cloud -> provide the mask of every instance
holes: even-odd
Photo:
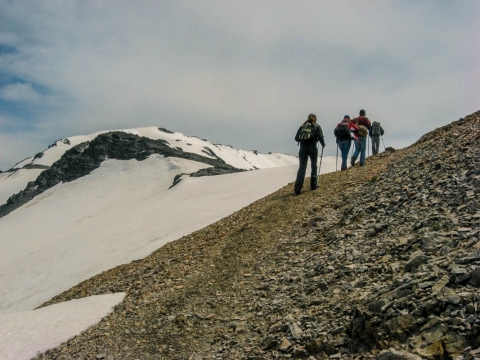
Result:
[[[357,115],[359,108],[366,108],[371,117],[382,121],[389,137],[399,147],[410,145],[426,132],[478,109],[479,62],[478,39],[480,4],[474,1],[451,2],[299,1],[216,1],[170,2],[145,1],[140,5],[131,1],[9,2],[0,0],[0,45],[9,50],[0,53],[0,98],[5,111],[27,132],[42,134],[47,144],[58,138],[108,129],[156,125],[241,148],[294,153],[298,150],[291,135],[309,112],[316,112],[328,137],[328,155],[335,154],[333,128],[344,114]],[[410,136],[396,136],[407,129]],[[27,104],[20,109],[19,101]]]
[[[30,84],[9,84],[0,89],[0,98],[5,101],[18,102],[37,102],[41,99],[41,95],[36,91],[33,88]]]

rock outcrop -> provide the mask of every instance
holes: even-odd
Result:
[[[430,133],[408,148],[382,153],[368,158],[365,166],[320,176],[318,189],[294,197],[292,184],[205,228],[166,245],[144,259],[120,266],[98,275],[59,295],[44,305],[91,295],[123,291],[127,293],[124,302],[98,324],[61,346],[37,357],[41,359],[280,359],[284,358],[331,359],[471,359],[480,357],[480,333],[480,111]]]

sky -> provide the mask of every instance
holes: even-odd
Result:
[[[207,177],[186,177],[174,187],[169,189],[176,174],[194,172],[209,165],[178,158],[165,158],[156,154],[143,161],[130,160],[124,161],[108,159],[89,175],[71,182],[60,184],[46,191],[15,211],[0,219],[0,332],[0,358],[6,360],[27,360],[37,353],[55,347],[96,323],[122,301],[124,294],[107,294],[63,303],[36,310],[32,310],[60,293],[101,272],[122,264],[143,258],[166,243],[198,230],[236,211],[290,183],[295,177],[297,165],[271,167],[259,170]],[[321,174],[335,170],[335,157],[325,157],[322,163]],[[9,190],[3,186],[6,181],[0,181],[0,192]],[[227,162],[233,158],[224,157]]]
[[[480,2],[476,0],[449,1],[445,0],[399,1],[361,0],[316,1],[256,0],[141,1],[115,0],[47,0],[39,2],[20,0],[0,0],[0,169],[4,171],[23,159],[41,151],[58,139],[106,130],[146,126],[158,126],[242,149],[297,154],[298,148],[292,137],[310,112],[316,113],[326,136],[326,155],[335,155],[333,128],[347,113],[353,117],[363,107],[371,120],[380,121],[385,130],[384,145],[399,148],[412,144],[424,134],[480,109],[480,35]]]

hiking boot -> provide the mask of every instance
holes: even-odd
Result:
[[[353,159],[352,157],[351,161],[351,165],[352,167],[355,166],[356,159]]]
[[[365,166],[365,164],[360,163],[360,166]]]
[[[301,190],[295,189],[294,188],[295,195],[300,195],[301,194]]]
[[[341,171],[346,171],[347,169],[346,165],[345,167],[341,167]]]
[[[311,178],[310,185],[311,190],[316,190],[318,186],[318,183],[317,178]]]

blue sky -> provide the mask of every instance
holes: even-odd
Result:
[[[293,138],[297,128],[310,112],[316,113],[326,135],[325,155],[335,155],[333,128],[344,114],[355,115],[363,107],[371,119],[381,121],[386,133],[384,137],[386,145],[398,148],[410,145],[425,133],[480,109],[480,51],[480,1],[273,1],[250,0],[172,1],[46,1],[0,0],[0,170],[6,170],[17,162],[42,150],[57,139],[104,130],[150,126],[158,126],[247,150],[272,151],[295,154],[299,151]]]

